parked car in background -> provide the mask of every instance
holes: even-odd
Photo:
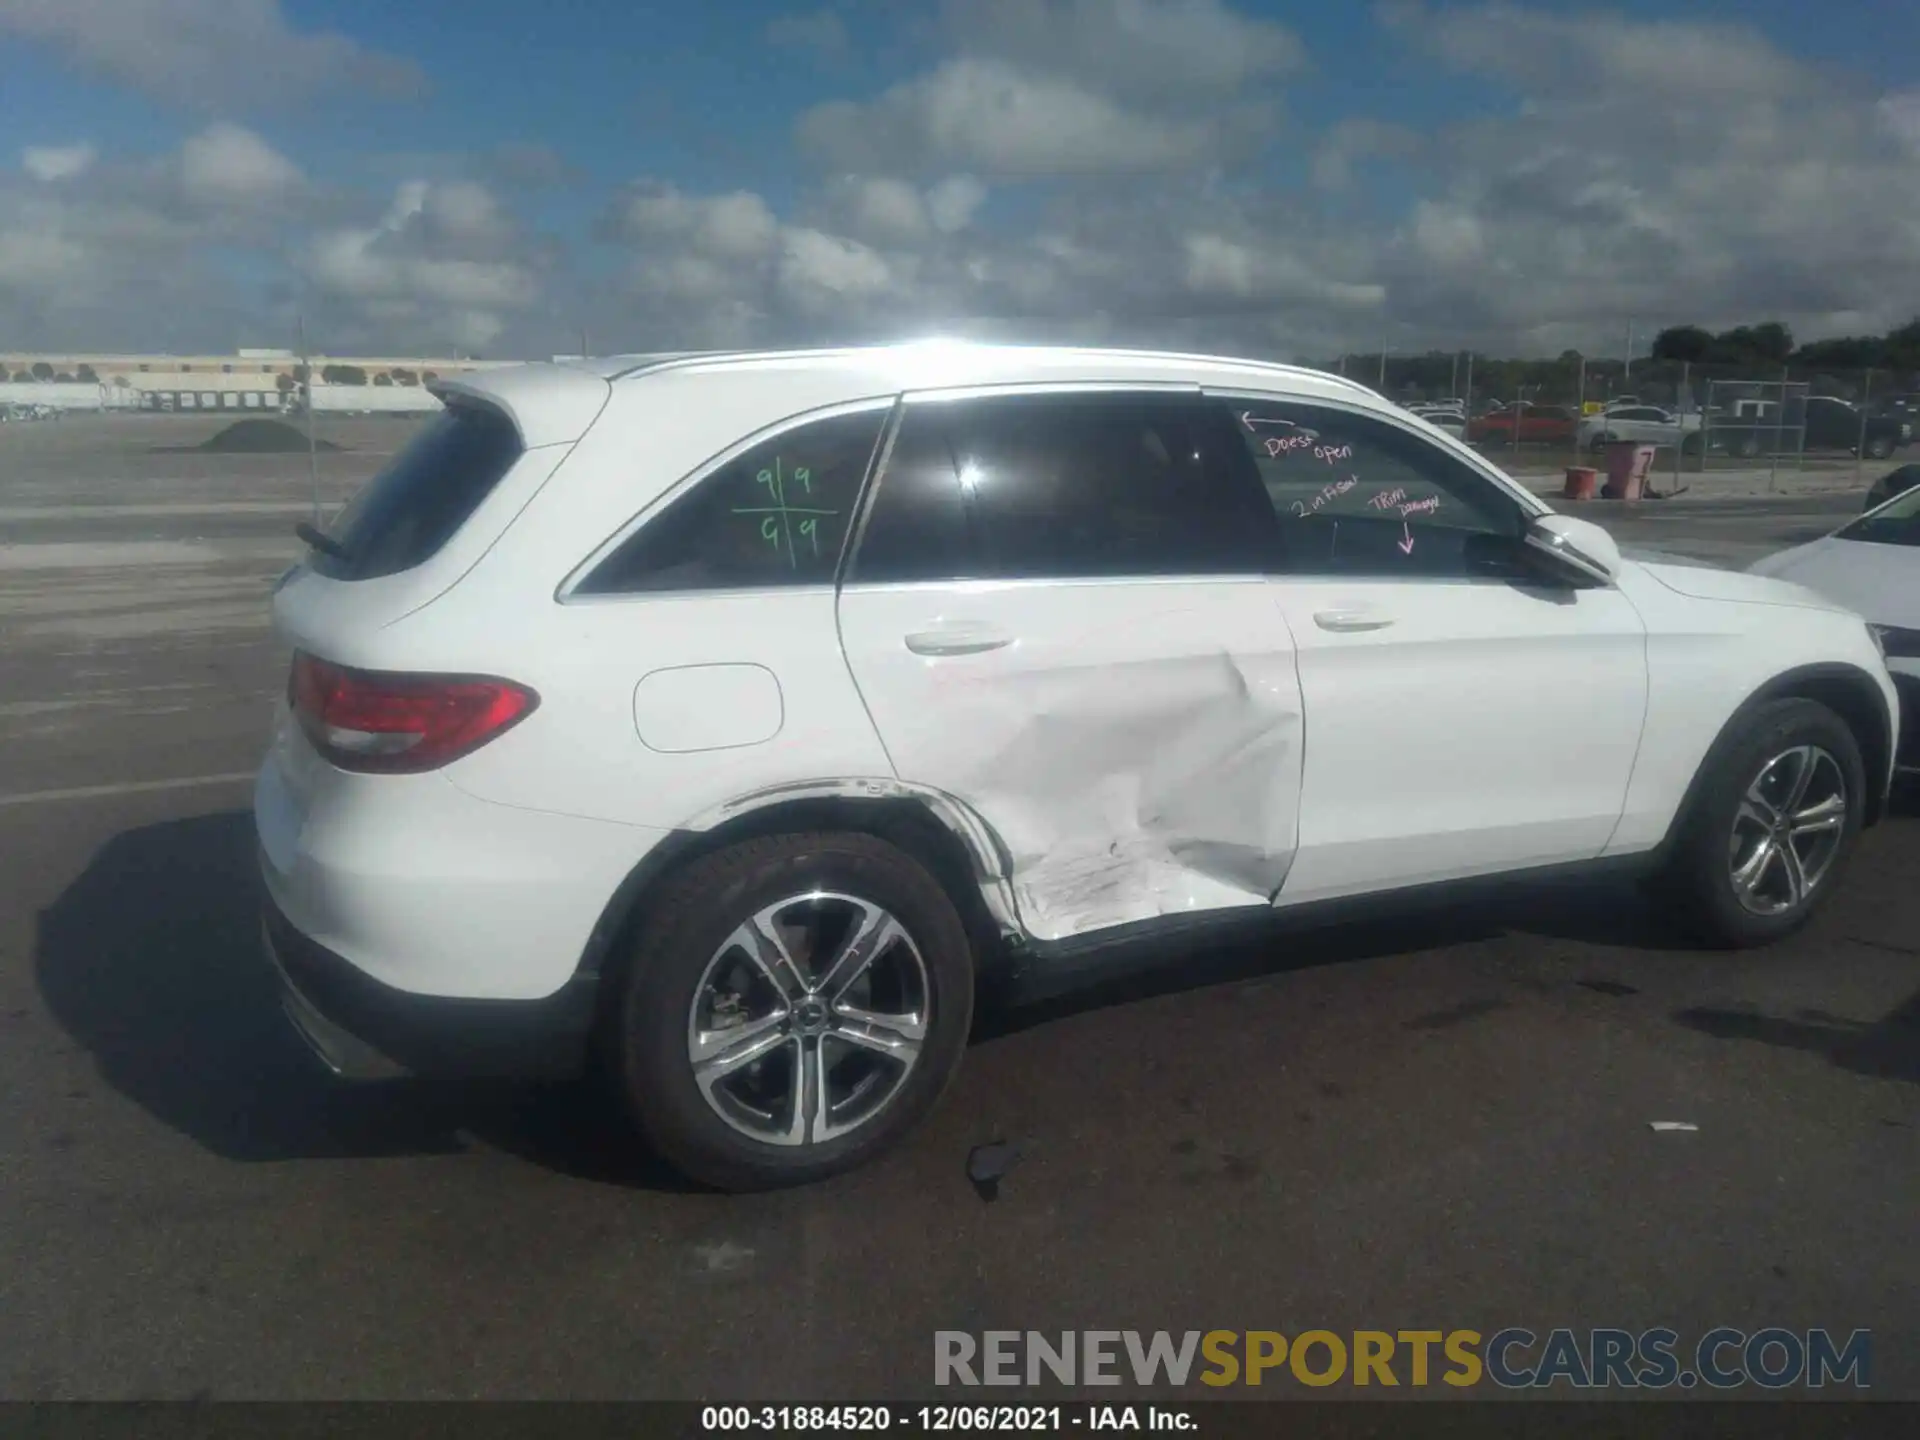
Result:
[[[1353,382],[1291,366],[1148,353],[936,344],[788,354],[657,356],[491,369],[441,383],[447,408],[344,509],[273,592],[273,624],[294,658],[253,800],[268,940],[292,1021],[326,1063],[345,1073],[577,1074],[591,1058],[658,1152],[700,1180],[742,1190],[812,1180],[863,1163],[905,1136],[946,1090],[966,1050],[978,978],[1010,965],[1042,973],[1115,936],[1249,922],[1554,867],[1633,869],[1707,942],[1752,947],[1792,934],[1826,902],[1888,793],[1896,701],[1882,656],[1858,615],[1802,587],[1724,571],[1625,560],[1604,528],[1552,510],[1488,460]]]
[[[1810,396],[1800,406],[1784,409],[1775,402],[1750,403],[1744,413],[1708,416],[1706,431],[1710,447],[1741,458],[1806,451],[1836,450],[1882,460],[1913,441],[1913,423],[1887,414],[1863,414],[1858,406],[1836,397]],[[1803,424],[1794,423],[1793,409],[1799,409],[1804,417]]]
[[[1681,414],[1653,406],[1624,406],[1583,418],[1579,423],[1577,434],[1579,447],[1584,450],[1598,450],[1613,441],[1632,441],[1670,447],[1679,444],[1686,453],[1693,453],[1701,447],[1702,416],[1696,412]]]
[[[1897,468],[1882,476],[1870,488],[1863,508],[1870,512],[1894,497],[1920,486],[1920,464],[1908,464]]]
[[[1901,699],[1902,730],[1896,758],[1903,769],[1920,771],[1920,486],[1910,482],[1901,492],[1826,537],[1770,556],[1749,567],[1753,574],[1784,579],[1820,592],[1864,616],[1876,632]],[[1902,468],[1920,472],[1920,465]]]
[[[1473,418],[1466,426],[1466,438],[1476,443],[1513,443],[1517,422],[1519,442],[1523,443],[1568,444],[1574,440],[1577,419],[1572,410],[1566,406],[1523,403],[1489,411]]]
[[[1408,406],[1409,412],[1455,437],[1463,437],[1467,421],[1463,405],[1458,402],[1436,402]]]

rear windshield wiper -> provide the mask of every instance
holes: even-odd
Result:
[[[344,546],[309,523],[302,521],[294,527],[296,536],[310,548],[342,561],[352,562],[352,553]]]

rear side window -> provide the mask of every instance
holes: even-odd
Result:
[[[941,506],[948,491],[935,483],[943,451],[954,468],[975,556],[969,571],[994,578],[1063,578],[1260,573],[1270,561],[1276,526],[1273,511],[1243,468],[1224,410],[1197,398],[1150,393],[998,397],[909,406],[897,444],[926,469],[921,481]],[[888,486],[883,479],[873,521],[881,522]],[[859,578],[872,578],[863,549]],[[951,542],[955,530],[948,523],[937,530]]]
[[[385,469],[357,493],[332,524],[330,535],[338,551],[314,550],[310,562],[315,572],[342,580],[371,579],[401,573],[425,562],[442,549],[455,532],[469,519],[524,453],[518,432],[504,414],[484,405],[455,403],[429,423]]]
[[[840,555],[888,411],[881,408],[805,423],[786,430],[712,472],[647,520],[575,588],[583,595],[671,591],[781,588],[834,583]]]

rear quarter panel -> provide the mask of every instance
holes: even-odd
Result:
[[[575,447],[562,473],[454,592],[393,628],[385,639],[392,656],[432,668],[496,673],[532,687],[541,697],[540,709],[500,739],[448,768],[448,780],[470,794],[506,805],[670,830],[739,797],[776,785],[847,778],[891,779],[894,772],[841,654],[833,587],[595,597],[562,602],[556,593],[587,558],[636,518],[678,496],[680,487],[751,436],[799,415],[852,402],[892,403],[857,374],[747,371],[718,374],[665,373],[616,384],[616,399]],[[777,693],[764,716],[712,715],[710,725],[683,719],[671,728],[711,731],[712,748],[690,749],[686,734],[648,745],[641,726],[680,699],[692,707],[715,694],[715,667],[736,679],[754,670],[771,675]]]

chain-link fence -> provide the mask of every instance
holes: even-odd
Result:
[[[1892,465],[1920,458],[1920,374],[1883,370],[1705,365],[1673,361],[1589,361],[1571,353],[1555,360],[1508,361],[1461,353],[1432,352],[1420,355],[1350,355],[1325,367],[1359,381],[1465,439],[1510,469],[1533,472],[1591,463],[1611,439],[1655,444],[1657,473],[1742,472],[1770,481],[1784,474],[1849,472],[1866,484]]]

